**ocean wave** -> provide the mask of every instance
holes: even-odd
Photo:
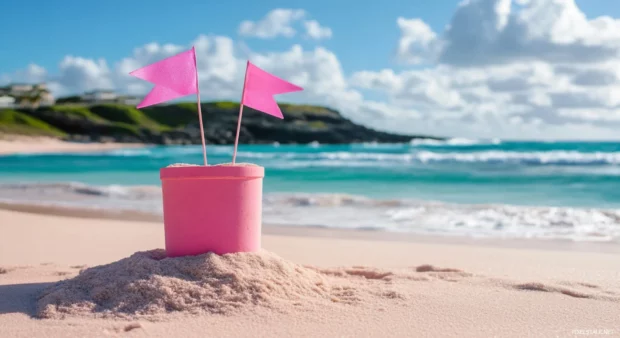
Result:
[[[527,206],[456,204],[406,199],[375,199],[359,195],[324,193],[265,193],[263,203],[263,221],[268,224],[276,224],[288,226],[317,226],[338,228],[367,229],[425,234],[458,235],[473,237],[558,239],[577,241],[620,242],[620,209],[573,208],[565,207],[533,207]],[[0,184],[0,201],[12,203],[54,205],[68,207],[145,211],[161,215],[161,188],[157,186],[95,186],[78,183],[20,183],[16,184]]]
[[[397,162],[415,162],[426,163],[439,162],[488,163],[511,163],[536,164],[569,165],[573,164],[584,165],[615,165],[620,164],[620,152],[597,152],[557,151],[524,152],[510,151],[450,152],[437,152],[420,150],[410,153],[401,154],[395,153],[353,152],[329,152],[307,153],[295,153],[291,152],[279,153],[240,152],[238,156],[246,158],[264,159],[307,160],[309,165],[317,165],[316,160],[350,161]],[[346,166],[346,162],[341,163]],[[327,166],[329,163],[324,162]]]
[[[461,153],[454,152],[444,153],[425,151],[421,151],[415,154],[415,158],[425,163],[430,162],[480,162],[515,163],[538,164],[578,164],[582,165],[595,164],[620,164],[620,152],[591,152],[563,151],[529,152],[503,151],[488,151]]]
[[[86,196],[125,199],[148,199],[161,197],[161,189],[156,186],[134,186],[112,185],[97,186],[76,182],[38,183],[28,183],[14,183],[0,184],[0,196],[5,195],[22,195],[33,194],[33,196]]]
[[[502,143],[501,139],[491,139],[489,140],[479,139],[455,138],[451,138],[446,140],[420,139],[415,139],[410,142],[410,145],[415,146],[460,146],[483,145],[498,145]]]
[[[334,167],[361,167],[392,166],[396,164],[430,164],[434,163],[503,164],[574,166],[620,166],[620,152],[616,151],[608,152],[599,151],[593,152],[586,152],[571,150],[529,151],[503,150],[455,151],[407,148],[403,145],[390,144],[378,146],[372,145],[364,145],[354,146],[352,151],[333,151],[325,150],[321,151],[322,147],[307,152],[285,151],[252,151],[242,150],[238,152],[238,159],[256,160],[259,164],[275,168]],[[126,149],[116,150],[103,154],[77,154],[72,156],[144,157],[151,159],[168,160],[177,162],[182,161],[188,162],[188,156],[195,155],[197,162],[202,151],[201,147],[182,147],[164,148]],[[207,150],[210,157],[210,163],[221,162],[223,157],[232,156],[233,151],[232,147],[212,147]]]

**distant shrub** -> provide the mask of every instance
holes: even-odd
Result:
[[[312,121],[308,122],[308,124],[311,128],[316,129],[325,129],[327,128],[327,124],[325,122],[321,121]]]
[[[144,109],[143,112],[147,117],[160,124],[172,128],[180,128],[184,127],[190,123],[194,123],[197,122],[197,104],[188,102],[186,103],[182,103],[167,105],[162,105],[154,106]]]
[[[218,101],[214,102],[208,103],[213,105],[217,108],[224,109],[239,109],[240,105],[238,102],[226,101]]]
[[[14,134],[20,134],[36,136],[48,136],[61,137],[66,135],[65,133],[40,120],[17,111],[6,109],[8,110],[0,110],[0,131],[5,133]]]
[[[66,96],[68,97],[63,97],[59,98],[56,100],[56,104],[75,103],[81,103],[82,101],[82,100],[81,96]]]
[[[97,105],[90,107],[90,111],[103,118],[110,121],[123,123],[149,129],[157,130],[166,129],[158,123],[153,120],[140,111],[131,106],[118,104],[104,104],[102,105]]]
[[[48,109],[52,111],[61,113],[65,114],[69,116],[83,119],[88,120],[95,122],[105,122],[105,119],[91,112],[86,106],[80,105],[57,105],[44,109]]]

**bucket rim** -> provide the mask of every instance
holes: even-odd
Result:
[[[260,166],[238,166],[228,165],[226,166],[188,166],[170,167],[160,168],[160,180],[173,179],[209,178],[229,178],[233,177],[238,178],[264,178],[264,167]]]

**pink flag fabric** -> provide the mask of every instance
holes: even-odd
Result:
[[[282,119],[283,115],[273,96],[273,95],[304,90],[302,88],[279,78],[257,67],[248,61],[247,65],[244,89],[241,104],[265,113]]]
[[[144,98],[137,108],[141,108],[167,101],[184,96],[198,93],[195,50],[193,46],[191,49],[136,70],[129,74],[155,84],[155,86]]]

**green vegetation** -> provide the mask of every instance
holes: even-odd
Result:
[[[212,105],[216,107],[216,108],[225,109],[239,109],[240,105],[238,102],[226,101],[218,101],[214,102],[210,102],[206,104],[208,105]]]
[[[34,136],[49,136],[60,137],[65,136],[65,133],[40,120],[17,111],[11,110],[0,110],[0,132],[12,134],[20,134]]]
[[[75,96],[71,96],[59,98],[56,100],[56,104],[62,104],[71,103],[78,104],[82,101],[82,97],[79,95],[73,95]]]
[[[126,123],[126,124],[148,129],[157,130],[164,130],[168,128],[154,121],[142,112],[131,106],[116,104],[105,104],[101,105],[96,105],[89,108],[91,112],[106,120],[114,122]]]
[[[312,122],[308,122],[309,127],[315,129],[325,129],[328,127],[326,123],[322,121],[310,121]]]
[[[338,115],[336,112],[325,107],[316,106],[308,105],[304,105],[288,104],[284,103],[279,105],[284,113],[284,110],[288,114],[298,115],[302,114],[309,115],[307,114],[318,115]]]
[[[142,110],[147,117],[160,124],[172,128],[181,128],[189,124],[197,121],[197,105],[194,103],[181,103],[164,106],[149,107]]]
[[[139,127],[130,124],[119,122],[118,122],[102,127],[102,131],[103,131],[108,135],[127,135],[134,136],[140,139],[140,135]]]
[[[105,122],[105,119],[91,112],[86,106],[78,105],[58,105],[47,108],[51,111],[64,114],[72,118],[88,120],[96,122]]]
[[[198,123],[196,102],[188,102],[157,105],[138,110],[134,106],[119,104],[105,104],[91,105],[69,102],[75,98],[69,98],[63,104],[35,109],[0,110],[0,133],[36,135],[46,135],[60,137],[68,135],[89,135],[96,139],[100,137],[110,137],[124,139],[125,135],[129,140],[146,142],[151,141],[159,142],[162,138],[161,132],[175,130],[181,131],[188,125]],[[324,107],[305,105],[279,104],[285,116],[285,123],[291,123],[305,130],[325,130],[329,129],[331,119],[341,118],[337,112]],[[236,121],[239,103],[230,101],[216,101],[203,104],[203,112],[205,119],[205,125],[216,131],[232,128]],[[268,124],[272,128],[280,128],[279,120],[271,118],[264,114],[254,114],[246,117],[246,126],[252,122],[261,129]],[[229,141],[226,136],[215,133],[220,140]],[[179,133],[169,133],[164,137],[178,137]]]

